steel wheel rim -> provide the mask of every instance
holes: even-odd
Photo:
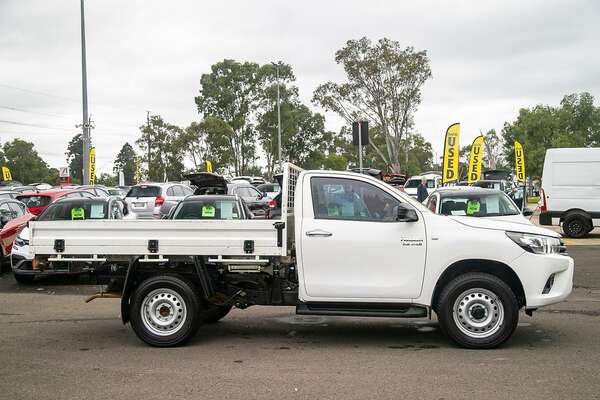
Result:
[[[453,307],[453,314],[454,322],[461,332],[470,337],[475,338],[486,338],[492,336],[500,330],[504,321],[504,307],[498,296],[489,290],[481,288],[471,288],[461,293],[457,298]]]
[[[159,288],[151,292],[144,298],[140,312],[142,321],[145,328],[154,334],[160,336],[169,336],[179,331],[183,327],[187,314],[187,309],[186,304],[181,295],[173,290],[165,288]]]
[[[581,223],[581,221],[577,219],[575,219],[569,223],[569,228],[568,228],[571,232],[573,234],[581,234],[584,229],[583,223]]]

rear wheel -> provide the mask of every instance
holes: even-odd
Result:
[[[564,219],[562,226],[564,232],[568,237],[575,238],[581,238],[586,236],[592,229],[592,225],[591,221],[588,216],[582,213],[576,212],[567,215]]]
[[[518,321],[518,304],[515,294],[505,282],[495,276],[483,273],[470,273],[460,276],[449,282],[443,290],[439,298],[436,310],[441,327],[445,334],[461,346],[469,348],[480,349],[494,348],[506,341],[512,334],[516,328]]]
[[[201,311],[201,318],[204,323],[213,323],[217,322],[226,316],[231,310],[232,306],[228,306],[214,305],[210,304],[205,310]]]
[[[166,347],[175,346],[184,342],[195,334],[201,322],[199,315],[200,303],[193,284],[177,276],[164,275],[149,278],[142,282],[135,290],[132,296],[130,310],[132,328],[140,339],[150,345],[160,347]]]

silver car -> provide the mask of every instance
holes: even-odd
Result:
[[[189,195],[193,194],[193,190],[188,186],[178,183],[149,183],[132,186],[125,197],[127,203],[130,210],[135,213],[138,219],[160,218],[160,208],[166,204],[171,204],[175,205]]]

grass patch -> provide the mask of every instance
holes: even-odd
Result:
[[[527,203],[530,204],[537,204],[539,201],[540,197],[539,196],[535,196],[533,197],[528,197],[527,199]]]

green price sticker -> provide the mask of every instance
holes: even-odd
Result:
[[[479,212],[480,210],[480,203],[477,201],[468,201],[467,206],[467,211],[466,209],[467,215],[472,215]]]
[[[329,206],[327,209],[327,215],[330,217],[334,217],[339,216],[339,211],[337,207],[333,206]]]
[[[84,220],[85,218],[85,213],[84,208],[72,208],[71,211],[71,219],[74,220]]]
[[[202,217],[207,217],[214,218],[215,216],[215,207],[208,205],[206,205],[202,207]]]

